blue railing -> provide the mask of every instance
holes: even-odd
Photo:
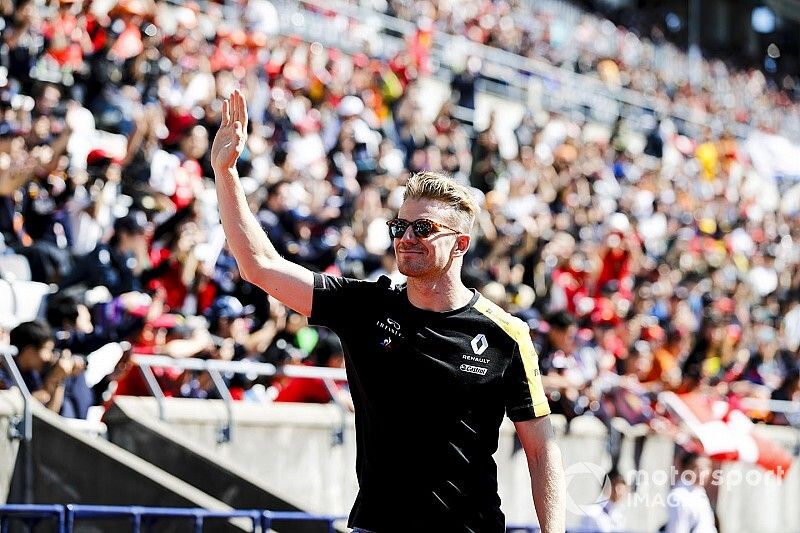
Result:
[[[8,533],[11,520],[18,520],[28,525],[31,531],[41,522],[46,521],[55,522],[57,533],[73,533],[76,520],[101,520],[130,519],[131,533],[140,533],[143,526],[151,526],[155,522],[161,520],[190,520],[193,525],[195,533],[202,533],[205,521],[209,519],[242,519],[248,521],[251,533],[267,533],[276,521],[320,522],[326,524],[330,533],[335,533],[335,523],[347,519],[343,516],[323,515],[289,511],[247,510],[211,510],[199,508],[181,508],[69,504],[65,505],[53,504],[0,504],[0,533]],[[506,529],[509,533],[539,533],[539,527],[534,525],[515,525],[509,524]],[[575,529],[568,533],[600,533],[583,529]]]
[[[248,510],[229,510],[225,511],[196,508],[178,508],[131,506],[113,506],[73,504],[63,505],[9,504],[0,506],[0,533],[7,533],[11,520],[18,520],[28,525],[31,530],[39,523],[45,521],[55,522],[57,533],[73,533],[77,520],[103,520],[126,519],[130,521],[130,532],[140,533],[143,526],[149,526],[159,520],[180,520],[191,521],[195,533],[202,533],[206,521],[210,519],[243,519],[249,522],[251,533],[265,533],[277,521],[321,522],[327,526],[330,533],[336,532],[335,523],[347,518],[342,516],[322,515],[288,511]]]
[[[100,520],[129,519],[132,533],[139,533],[144,525],[151,525],[156,521],[168,519],[175,520],[189,520],[193,525],[195,533],[202,533],[205,521],[209,519],[245,519],[249,522],[252,533],[266,533],[276,521],[290,521],[319,522],[326,524],[330,533],[336,532],[335,523],[347,518],[342,516],[322,515],[288,511],[248,510],[236,510],[222,511],[197,508],[179,508],[128,506],[85,505],[79,504],[55,505],[18,504],[0,505],[0,533],[7,533],[11,520],[20,520],[32,528],[44,520],[54,521],[57,533],[73,533],[76,521],[83,520]],[[528,533],[538,533],[538,527],[526,526],[509,526],[508,531],[524,531]]]
[[[7,533],[9,530],[11,520],[18,520],[23,522],[28,525],[31,531],[39,523],[46,520],[56,522],[56,531],[59,533],[66,533],[65,524],[65,507],[62,505],[43,505],[21,504],[8,504],[0,506],[0,532]]]

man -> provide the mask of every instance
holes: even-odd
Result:
[[[26,385],[32,395],[49,409],[68,418],[85,418],[93,400],[91,391],[86,384],[83,374],[85,363],[81,358],[73,357],[67,350],[58,355],[54,351],[55,345],[53,332],[47,323],[41,320],[21,323],[10,332],[10,344],[18,349],[15,362]],[[10,388],[14,382],[4,369],[0,376],[3,388]]]
[[[100,244],[89,254],[80,260],[78,265],[74,270],[61,284],[62,290],[82,282],[90,287],[105,286],[114,297],[124,293],[134,291],[142,292],[144,282],[149,274],[145,269],[149,264],[147,253],[147,221],[143,212],[132,212],[114,222],[114,234],[108,244]]]
[[[574,319],[570,314],[562,310],[550,314],[547,319],[546,333],[542,336],[540,341],[534,341],[535,348],[540,357],[540,363],[544,383],[549,393],[550,404],[554,413],[563,415],[570,421],[584,412],[590,401],[587,389],[597,375],[597,366],[596,357],[591,347],[585,345],[579,346],[577,337],[578,329]]]
[[[670,491],[667,498],[668,508],[668,519],[666,527],[666,533],[717,533],[713,511],[705,489],[703,485],[710,479],[711,471],[711,463],[709,458],[687,451],[681,458],[679,462],[681,474],[679,480]]]
[[[357,530],[382,533],[395,531],[502,532],[504,527],[492,454],[497,448],[499,427],[506,411],[514,422],[528,459],[536,510],[543,533],[565,531],[565,486],[560,454],[555,442],[528,327],[461,283],[461,270],[477,208],[468,190],[437,174],[428,173],[410,178],[398,217],[389,223],[400,272],[408,277],[408,285],[392,288],[387,277],[373,283],[317,274],[284,259],[275,250],[249,208],[236,172],[236,162],[245,145],[247,126],[246,102],[238,90],[223,105],[223,120],[211,151],[223,228],[243,276],[315,323],[333,329],[342,340],[356,416],[358,495],[348,523]]]
[[[628,487],[624,477],[618,470],[612,470],[607,476],[610,489],[608,500],[583,507],[584,514],[581,518],[580,525],[580,531],[596,533],[611,533],[625,530],[625,521],[620,502],[624,500],[628,494]]]

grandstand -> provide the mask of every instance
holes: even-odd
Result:
[[[357,492],[353,406],[340,341],[243,279],[221,229],[209,155],[224,98],[239,87],[248,97],[251,131],[238,171],[251,208],[282,255],[315,271],[373,281],[384,275],[402,284],[385,223],[397,214],[406,180],[415,171],[441,170],[472,189],[482,208],[466,260],[463,281],[529,325],[567,474],[567,523],[570,531],[593,530],[585,520],[613,503],[615,525],[601,531],[657,531],[668,520],[670,480],[660,478],[686,449],[711,458],[724,483],[709,485],[707,491],[720,532],[800,532],[800,80],[789,70],[749,67],[721,56],[692,58],[669,29],[620,25],[608,18],[610,1],[247,0],[243,2],[175,2],[166,0],[0,0],[0,528],[29,521],[38,531],[120,531],[155,523],[166,531],[342,531]],[[538,531],[527,464],[512,424],[505,419],[495,460],[508,531]],[[765,3],[777,16],[778,32],[797,27],[789,0]],[[626,479],[627,497],[620,496],[610,478],[617,471]],[[399,522],[421,520],[413,508]],[[413,373],[404,396],[415,393]]]

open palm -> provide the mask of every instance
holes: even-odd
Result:
[[[247,140],[247,133],[248,119],[246,103],[242,94],[239,90],[235,90],[229,99],[223,101],[221,126],[216,135],[211,150],[211,162],[213,169],[220,171],[235,168],[236,162],[243,151]]]

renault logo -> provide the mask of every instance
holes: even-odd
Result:
[[[471,342],[471,346],[475,354],[479,355],[483,354],[488,347],[488,342],[484,334],[479,334],[473,338]]]

